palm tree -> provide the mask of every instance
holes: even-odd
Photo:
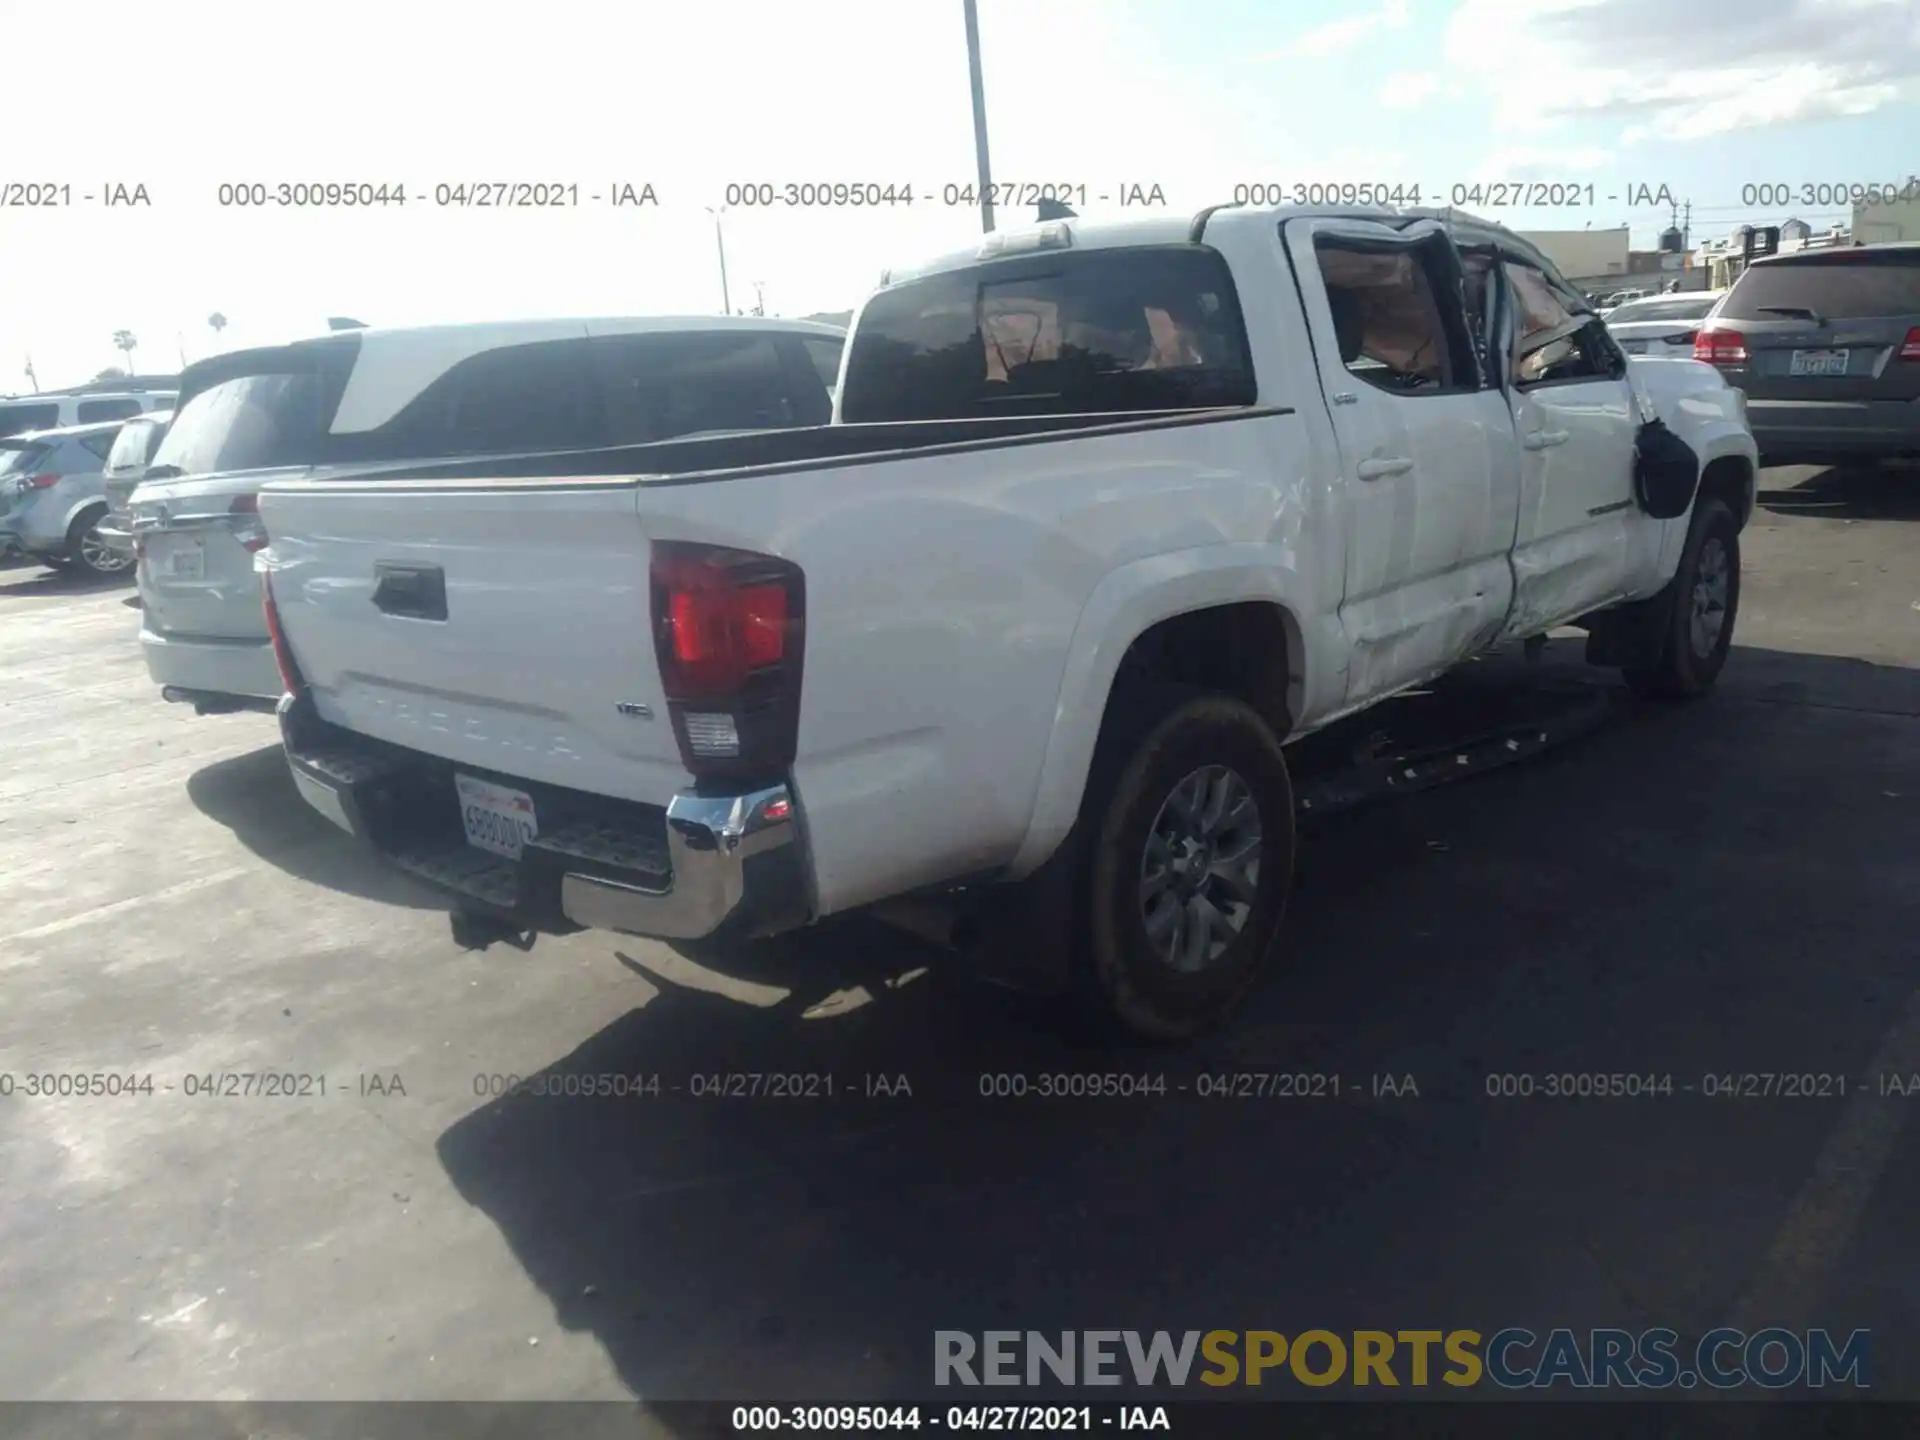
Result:
[[[217,336],[226,328],[228,321],[224,314],[217,311],[208,316],[207,323]]]
[[[126,371],[129,376],[134,374],[133,353],[138,343],[134,333],[125,329],[114,332],[113,344],[126,355]]]

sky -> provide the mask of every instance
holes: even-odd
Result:
[[[549,316],[715,313],[722,307],[717,225],[733,302],[787,315],[852,309],[889,266],[966,244],[980,232],[978,212],[942,200],[976,174],[962,0],[814,0],[808,4],[572,0],[444,6],[351,0],[296,7],[185,0],[163,7],[91,0],[83,33],[68,6],[0,0],[11,74],[0,122],[0,186],[69,186],[63,207],[0,206],[0,392],[58,387],[124,362],[112,336],[131,330],[139,371],[322,331],[328,315],[392,325]],[[1125,186],[1183,212],[1232,199],[1236,185],[1343,182],[1422,186],[1426,204],[1488,179],[1594,186],[1591,208],[1478,210],[1523,230],[1631,225],[1635,246],[1651,249],[1670,209],[1626,203],[1641,185],[1689,203],[1695,241],[1749,222],[1846,220],[1846,205],[1742,203],[1744,187],[1903,183],[1920,168],[1920,3],[1912,0],[979,0],[990,152],[996,183],[1085,186],[1084,215],[1112,214]],[[363,182],[406,189],[406,205],[353,210],[222,206],[223,183]],[[724,206],[730,182],[910,186],[915,203],[856,209]],[[578,206],[530,210],[437,206],[437,186],[499,181],[577,185]],[[616,208],[603,199],[624,183],[658,203]],[[144,186],[148,204],[103,205],[113,186]],[[84,65],[21,63],[40,55],[86,57]]]

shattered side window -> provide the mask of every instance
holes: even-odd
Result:
[[[1598,332],[1595,317],[1583,311],[1575,313],[1546,275],[1530,266],[1508,261],[1503,268],[1519,309],[1518,335],[1514,349],[1513,375],[1516,383],[1523,385],[1552,381],[1611,377],[1613,360]]]

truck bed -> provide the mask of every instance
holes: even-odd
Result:
[[[809,833],[823,913],[1010,861],[1027,835],[1073,641],[1096,587],[1128,566],[1227,547],[1258,574],[1274,573],[1275,468],[1297,467],[1299,419],[1284,410],[1253,408],[1142,417],[1022,417],[1005,421],[847,426],[311,478],[263,491],[269,577],[283,628],[321,722],[460,767],[463,772],[662,807],[693,780],[674,737],[650,616],[652,558],[662,544],[716,546],[775,558],[803,572],[805,631],[794,780]],[[433,603],[406,611],[379,602],[383,573],[430,574]]]

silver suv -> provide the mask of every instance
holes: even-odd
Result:
[[[0,439],[0,555],[17,552],[60,568],[70,566],[98,578],[124,574],[133,565],[133,554],[110,547],[99,531],[106,512],[103,476],[104,462],[121,427],[117,422],[30,433]]]

